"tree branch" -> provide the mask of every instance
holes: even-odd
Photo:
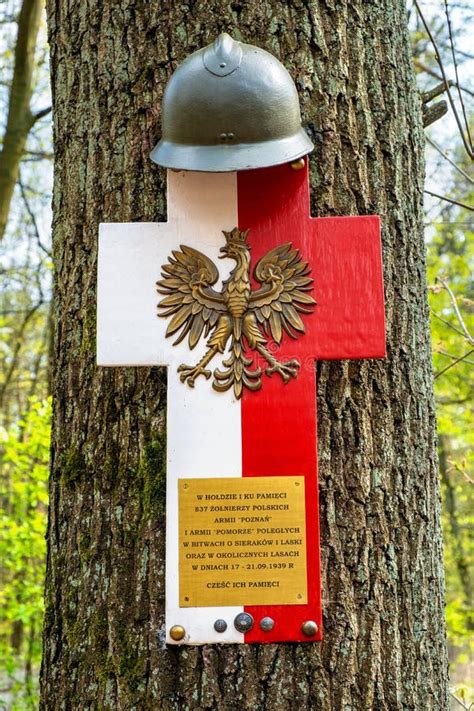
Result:
[[[424,16],[419,5],[418,0],[414,0],[414,3],[426,31],[435,51],[437,61],[442,75],[442,79],[446,85],[446,89],[449,101],[465,148],[469,156],[473,159],[474,155],[472,146],[469,140],[469,135],[466,137],[463,126],[451,93],[449,84],[439,50],[436,41]]]
[[[436,400],[438,404],[441,404],[447,406],[464,404],[471,401],[471,395],[468,396],[463,398],[456,399],[442,398],[437,398]]]
[[[447,279],[440,276],[436,276],[436,281],[439,281],[447,292],[449,296],[456,316],[466,339],[471,345],[474,345],[474,337],[470,333],[466,326],[458,305],[456,297],[449,286]]]
[[[441,75],[437,72],[432,69],[418,59],[414,59],[414,64],[417,68],[426,73],[430,76],[440,81],[442,81],[445,86],[444,81]],[[459,85],[460,90],[472,97],[474,97],[474,92],[469,89],[463,85]],[[456,81],[448,80],[449,85],[455,87],[457,86]]]
[[[440,355],[451,359],[452,360],[458,360],[458,357],[453,354],[452,354],[447,351],[441,349],[434,351],[436,352]],[[469,360],[466,358],[464,358],[464,362],[465,362],[470,365],[474,365],[474,361]]]
[[[474,207],[447,197],[437,194],[425,189],[424,193],[431,195],[431,196],[447,202],[458,206],[468,210],[474,212]]]
[[[444,81],[439,82],[434,88],[426,92],[422,93],[421,97],[422,99],[422,103],[425,104],[444,93],[446,90],[446,85]],[[451,86],[455,85],[451,79],[447,82]]]
[[[457,358],[452,362],[440,371],[439,371],[434,375],[434,379],[438,378],[449,370],[460,362],[461,362],[467,358],[473,353],[474,353],[474,349],[471,349],[461,356]]]
[[[451,323],[440,316],[430,307],[430,310],[433,316],[435,317],[441,322],[450,328],[458,334],[464,337],[465,334],[461,330],[457,328]],[[428,287],[432,290],[433,290],[433,287]]]
[[[474,179],[472,178],[459,166],[428,136],[426,136],[427,142],[446,160],[467,180],[472,184],[474,184]]]
[[[422,111],[423,125],[425,128],[432,124],[446,114],[448,110],[447,102],[443,100],[429,106],[422,105]]]
[[[50,113],[52,111],[52,107],[50,106],[39,111],[31,116],[31,127],[39,120]]]
[[[451,20],[448,5],[448,0],[444,0],[445,12],[447,21],[448,33],[456,80],[456,84],[459,98],[466,128],[467,136],[469,142],[472,148],[472,141],[470,133],[469,123],[461,90],[459,84],[458,66],[456,58],[456,53],[454,45],[454,41],[451,24]]]
[[[36,218],[30,204],[27,196],[26,191],[21,179],[20,174],[18,182],[20,189],[21,195],[27,212],[30,218],[34,233],[36,241],[40,249],[49,257],[51,257],[49,250],[45,247],[41,240],[37,223]]]

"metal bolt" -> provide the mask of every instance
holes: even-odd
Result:
[[[303,634],[309,637],[315,636],[318,630],[318,626],[315,621],[310,620],[303,622],[301,629],[303,633]]]
[[[225,68],[226,66],[226,62],[221,62],[219,66],[222,68]]]
[[[221,141],[233,140],[234,138],[234,134],[233,132],[229,132],[229,133],[224,132],[219,135]]]
[[[251,630],[254,624],[254,620],[252,616],[248,613],[240,613],[235,617],[234,621],[234,625],[237,630],[241,632],[247,632]]]
[[[304,168],[305,164],[305,158],[301,158],[296,161],[290,163],[291,168],[296,171],[302,170]]]
[[[225,632],[227,628],[227,623],[225,620],[221,619],[217,619],[214,624],[214,628],[216,632],[221,633]]]
[[[263,618],[260,621],[259,625],[262,630],[266,632],[273,630],[275,624],[274,620],[270,617],[267,616]]]
[[[185,635],[185,629],[183,626],[179,625],[175,625],[170,628],[170,629],[169,633],[171,638],[175,641],[179,641],[183,639]]]

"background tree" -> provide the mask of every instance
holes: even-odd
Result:
[[[422,226],[423,141],[420,104],[413,77],[404,4],[398,0],[375,4],[356,0],[338,3],[206,2],[157,5],[89,2],[87,12],[62,0],[47,1],[51,50],[56,166],[53,231],[55,264],[54,414],[42,698],[42,708],[272,708],[359,709],[446,708],[446,667],[437,470]],[[313,206],[316,215],[378,213],[382,216],[389,353],[385,362],[318,364],[321,507],[325,641],[322,645],[235,646],[170,649],[163,644],[164,536],[164,373],[157,369],[99,369],[94,365],[95,273],[98,222],[110,220],[155,220],[165,218],[164,174],[152,165],[147,154],[159,135],[159,107],[164,85],[179,61],[224,30],[268,49],[282,59],[297,82],[306,124],[317,146],[312,160]]]
[[[442,119],[432,123],[426,133],[427,176],[425,186],[425,222],[428,251],[428,273],[435,374],[435,390],[438,422],[440,471],[443,501],[448,636],[453,709],[464,703],[466,709],[474,699],[473,587],[474,555],[473,497],[474,471],[472,421],[474,385],[473,372],[473,308],[474,286],[472,272],[473,259],[474,183],[472,140],[472,114],[474,95],[472,80],[472,28],[474,20],[473,6],[458,0],[444,0],[433,4],[422,2],[410,3],[414,63],[419,87],[428,93],[436,85],[443,91],[443,99],[428,104],[427,110],[433,117],[440,108],[448,112]],[[449,84],[450,95],[445,94]]]
[[[464,692],[472,701],[473,681],[470,671],[474,657],[474,612],[473,608],[474,532],[473,502],[474,440],[472,425],[474,417],[474,284],[472,276],[472,266],[474,258],[474,211],[445,202],[431,239],[428,266],[435,375],[435,386],[438,420],[440,471],[443,499],[443,517],[447,595],[447,619],[449,631],[450,659],[454,662],[452,680],[459,694]],[[474,181],[453,168],[455,175],[449,195],[454,200],[462,200],[472,205],[474,193],[473,187]],[[472,166],[467,166],[460,155],[455,156],[459,168],[472,171]]]
[[[26,410],[29,396],[36,395],[43,399],[47,394],[48,372],[48,331],[51,273],[50,236],[50,210],[52,169],[50,111],[37,108],[50,103],[48,53],[45,28],[45,15],[40,14],[41,2],[9,0],[0,12],[0,134],[2,141],[0,152],[0,227],[0,271],[2,282],[0,298],[0,327],[2,338],[0,353],[0,425],[8,426]]]
[[[33,120],[50,103],[45,18],[35,16],[37,3],[10,0],[0,4],[0,140],[5,140],[0,155],[0,211],[7,224],[0,243],[0,623],[0,707],[9,711],[37,708],[43,610],[43,592],[50,423],[50,407],[46,400],[48,392],[48,362],[51,262],[49,254],[51,184],[52,180],[50,114]],[[4,169],[7,156],[11,166],[14,161],[17,172]],[[30,126],[27,139],[24,132]]]
[[[28,135],[35,123],[50,112],[50,106],[35,113],[31,109],[31,101],[33,90],[33,74],[35,63],[35,54],[38,32],[40,28],[42,10],[44,5],[44,0],[23,0],[18,20],[18,30],[15,48],[13,75],[10,85],[7,120],[3,138],[3,143],[0,153],[0,241],[4,234],[6,226],[11,202],[18,175],[20,163],[23,156]]]

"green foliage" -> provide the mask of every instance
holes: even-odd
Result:
[[[455,207],[445,207],[428,246],[428,259],[429,299],[432,315],[431,319],[439,438],[440,472],[443,501],[442,513],[445,549],[446,609],[450,658],[456,681],[465,677],[474,656],[473,572],[474,568],[474,514],[473,497],[474,475],[474,399],[474,285],[472,271],[474,260],[474,217],[472,212]],[[471,185],[463,187],[460,178],[454,181],[453,198],[461,195],[464,202],[473,202],[474,192]],[[468,690],[469,697],[474,690]]]
[[[456,313],[453,296],[467,331],[474,334],[474,284],[472,278],[472,265],[474,258],[474,221],[471,217],[471,228],[469,229],[469,219],[459,220],[462,224],[447,224],[439,226],[429,247],[428,258],[428,282],[430,286],[430,304],[432,311],[432,335],[436,393],[438,404],[438,422],[439,432],[454,437],[469,438],[465,445],[474,443],[473,435],[469,436],[469,421],[472,414],[472,397],[474,389],[473,369],[474,357],[473,346],[469,340]],[[464,360],[455,361],[465,356]]]
[[[51,408],[49,400],[41,402],[31,397],[28,410],[24,418],[11,425],[8,430],[0,430],[1,445],[0,500],[0,559],[2,563],[2,574],[0,592],[0,657],[3,663],[0,674],[1,702],[12,711],[37,708],[38,698],[37,678],[41,655],[41,628],[42,624],[45,551],[45,539],[48,497],[47,493]]]

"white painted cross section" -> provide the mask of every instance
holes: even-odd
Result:
[[[234,477],[242,475],[241,450],[241,407],[230,392],[223,394],[214,392],[210,381],[198,377],[194,390],[180,382],[177,368],[180,363],[196,364],[205,352],[205,339],[190,352],[187,340],[175,347],[165,336],[168,321],[157,316],[157,304],[160,298],[155,285],[172,251],[182,244],[189,245],[205,253],[220,269],[221,276],[224,280],[233,266],[232,260],[218,260],[219,250],[224,243],[223,230],[229,230],[238,225],[236,174],[211,174],[168,171],[168,223],[121,223],[101,224],[99,234],[97,363],[103,366],[137,366],[168,365],[167,449],[166,628],[168,643],[175,644],[168,635],[172,625],[182,625],[186,631],[184,642],[201,644],[216,642],[227,643],[244,641],[244,635],[236,631],[231,621],[244,607],[179,608],[178,580],[178,479],[189,477]],[[214,621],[223,616],[229,624],[225,633],[214,632]],[[211,365],[217,367],[222,359],[217,357]]]

